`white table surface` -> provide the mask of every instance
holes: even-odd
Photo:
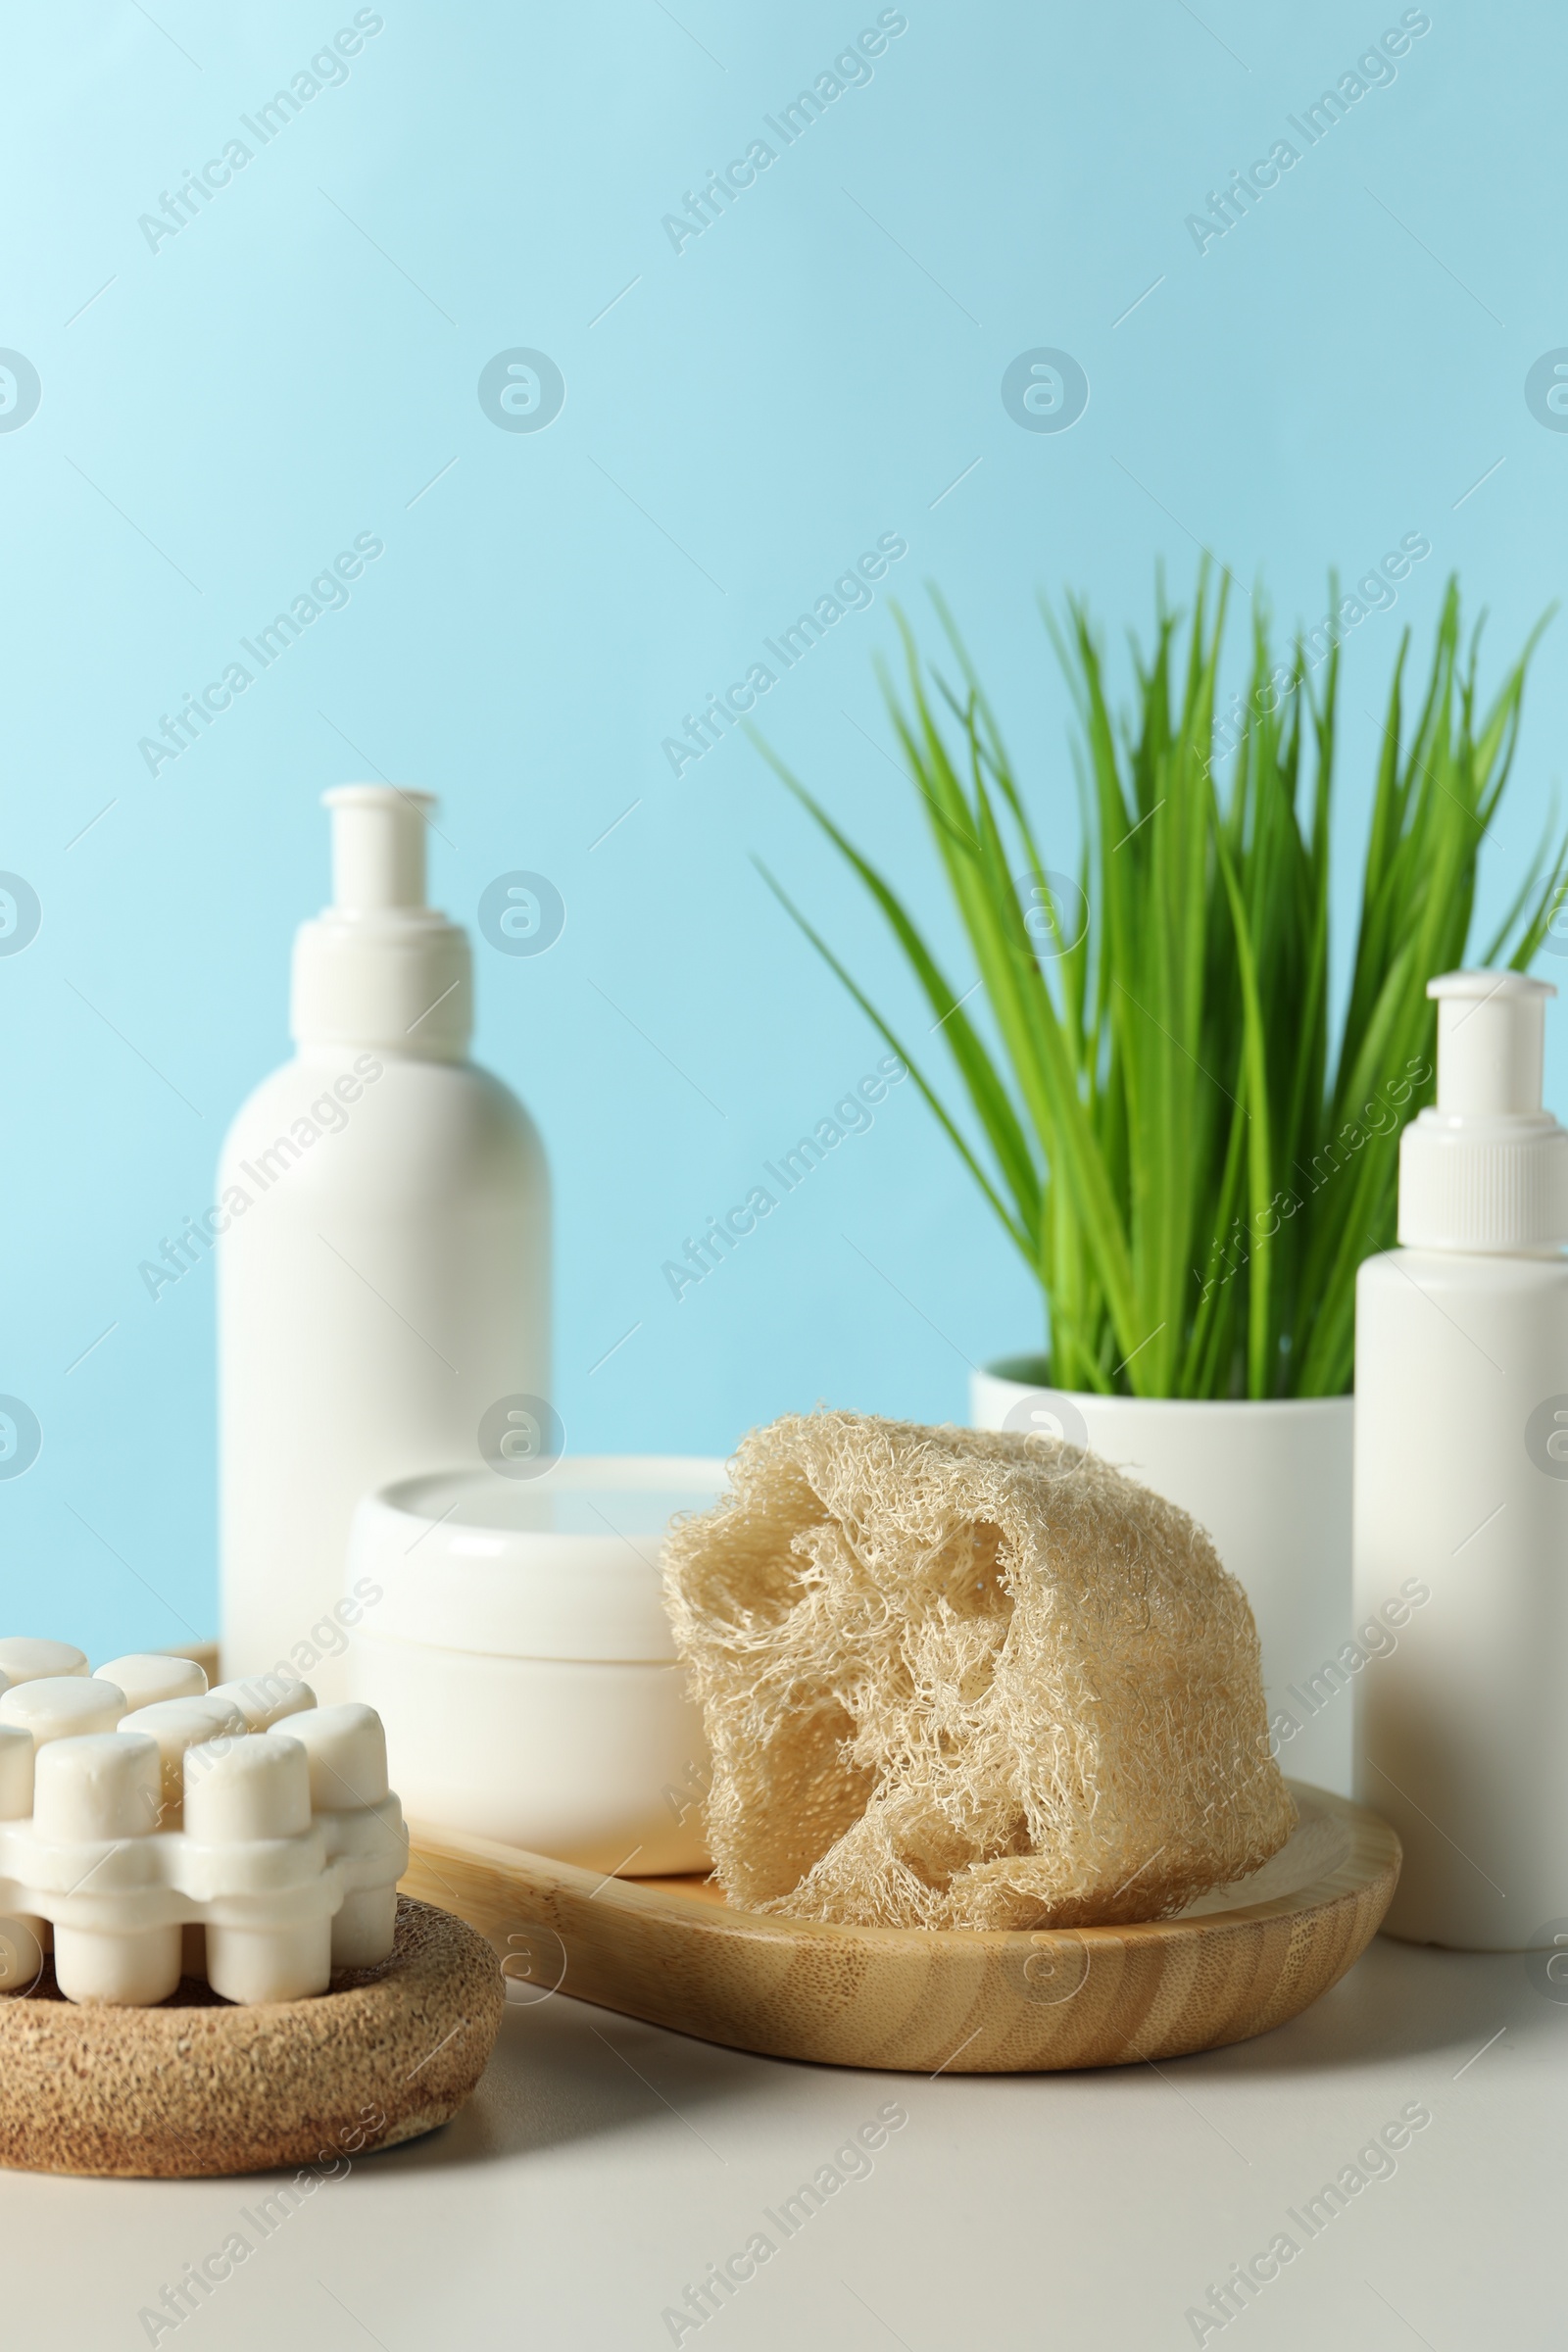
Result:
[[[889,2076],[776,2062],[712,2047],[557,1995],[510,2002],[497,2051],[473,2101],[443,2132],[368,2159],[317,2189],[161,2344],[310,2352],[660,2347],[676,2339],[662,2312],[760,2229],[778,2250],[685,2344],[839,2352],[1156,2352],[1199,2340],[1187,2310],[1283,2230],[1302,2248],[1241,2315],[1202,2340],[1256,2347],[1556,2348],[1568,2333],[1561,2275],[1568,2164],[1568,2010],[1542,1989],[1542,1963],[1415,1950],[1379,1938],[1350,1975],[1305,2015],[1264,2038],[1186,2060],[1087,2074],[1004,2078]],[[0,2174],[7,2342],[28,2352],[111,2352],[154,2340],[137,2312],[227,2237],[286,2175],[181,2183],[105,2182]],[[891,2100],[908,2122],[786,2242],[764,2217]],[[1410,2103],[1429,2109],[1432,2122],[1312,2239],[1290,2218]]]

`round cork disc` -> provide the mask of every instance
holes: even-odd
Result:
[[[448,2121],[473,2089],[494,2047],[506,1999],[492,1946],[462,1920],[425,1902],[399,1897],[394,1954],[376,1968],[339,1972],[321,1997],[270,2005],[232,2006],[187,1978],[168,2003],[156,2007],[77,2006],[60,1996],[48,1968],[30,1992],[0,1997],[0,2165],[42,2172],[127,2178],[174,2178],[237,2174],[282,2167],[331,2167],[431,2131]]]

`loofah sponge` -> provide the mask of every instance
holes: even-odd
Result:
[[[1046,1437],[925,1427],[823,1411],[751,1432],[731,1464],[732,1490],[711,1511],[677,1525],[664,1544],[665,1602],[705,1716],[713,1761],[707,1819],[717,1875],[731,1900],[752,1909],[847,1924],[1017,1929],[1152,1920],[1262,1864],[1289,1837],[1296,1811],[1268,1748],[1258,1642],[1247,1597],[1189,1516],[1084,1450]]]

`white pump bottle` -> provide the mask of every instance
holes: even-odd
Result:
[[[1359,1646],[1372,1652],[1356,1675],[1356,1794],[1396,1826],[1405,1850],[1402,1874],[1385,1927],[1399,1937],[1467,1949],[1522,1949],[1550,1942],[1568,1922],[1568,1133],[1542,1106],[1544,1010],[1550,985],[1510,971],[1452,972],[1429,984],[1438,1004],[1438,1100],[1401,1138],[1398,1249],[1365,1261],[1357,1281],[1353,1580]]]
[[[361,1494],[393,1479],[481,1461],[480,1421],[500,1403],[549,1398],[549,1174],[535,1127],[509,1089],[466,1059],[472,1020],[471,957],[466,933],[424,904],[425,823],[432,797],[382,785],[346,785],[323,796],[332,812],[334,904],[296,935],[291,1024],[298,1055],[260,1086],[234,1118],[221,1156],[219,1263],[222,1664],[226,1676],[301,1672],[325,1699],[342,1694],[345,1627],[368,1603],[343,1600],[349,1518]]]

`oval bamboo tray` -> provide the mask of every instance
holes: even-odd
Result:
[[[324,1996],[236,2007],[187,1979],[168,2003],[153,2007],[78,2006],[61,1998],[47,1965],[34,1990],[0,1997],[0,2165],[41,2172],[126,2178],[208,2177],[298,2166],[306,2193],[349,2167],[355,2156],[401,2142],[443,2125],[472,2092],[497,2037],[506,1999],[492,1951],[463,1921],[406,1897],[399,1902],[394,1954],[375,1968],[340,1972]]]
[[[1376,1933],[1394,1892],[1401,1854],[1396,1834],[1366,1809],[1327,1792],[1292,1783],[1300,1820],[1286,1847],[1248,1881],[1200,1899],[1177,1918],[1142,1926],[1035,1933],[846,1928],[733,1911],[710,1881],[611,1879],[504,1845],[416,1826],[407,1889],[458,1911],[503,1953],[502,1972],[540,1999],[557,1989],[660,2026],[756,2053],[863,2068],[925,2072],[997,2073],[1083,2068],[1176,2056],[1248,2038],[1297,2016],[1348,1971]]]

